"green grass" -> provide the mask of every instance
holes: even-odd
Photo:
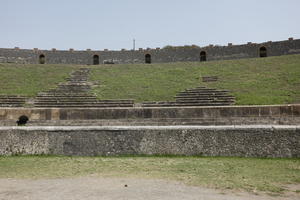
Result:
[[[237,100],[237,105],[250,105],[300,103],[300,55],[289,55],[284,56],[234,60],[205,62],[183,62],[159,64],[139,64],[107,65],[89,66],[92,70],[90,80],[100,82],[99,86],[94,88],[93,91],[101,99],[134,99],[138,102],[149,101],[161,101],[174,100],[174,96],[179,92],[185,89],[200,86],[206,86],[211,88],[226,89],[230,90]],[[57,83],[62,82],[72,70],[88,66],[55,65],[30,65],[0,64],[0,94],[17,94],[29,96],[33,96],[40,92],[55,87]],[[204,83],[201,80],[201,76],[218,76],[220,80],[216,82]]]
[[[73,69],[78,68],[73,66],[53,65],[34,65],[12,64],[0,64],[0,94],[17,95],[23,95],[31,97],[37,95],[38,92],[44,91],[56,87],[58,83],[63,82],[64,80],[69,74]]]
[[[216,188],[252,191],[261,191],[273,193],[280,193],[284,191],[287,184],[300,184],[300,159],[268,159],[246,158],[202,157],[179,157],[157,156],[150,157],[145,156],[121,157],[74,157],[52,156],[14,156],[10,157],[0,157],[0,178],[17,178],[21,179],[26,178],[34,179],[45,178],[57,178],[87,176],[91,175],[102,177],[117,177],[161,179],[179,181],[190,185],[201,186]]]
[[[237,104],[242,105],[280,104],[300,102],[300,55],[292,55],[290,56],[285,56],[262,58],[206,62],[186,62],[180,63],[150,64],[120,65],[100,66],[94,69],[91,79],[100,81],[101,86],[94,89],[98,96],[103,99],[112,99],[125,98],[135,99],[139,102],[148,101],[159,101],[174,100],[174,96],[179,92],[187,88],[192,88],[198,86],[204,86],[221,89],[229,89],[237,99]],[[220,80],[217,82],[204,83],[200,80],[202,76],[218,76]]]

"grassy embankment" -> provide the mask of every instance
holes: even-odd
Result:
[[[92,90],[102,99],[134,99],[138,102],[149,101],[162,101],[173,100],[176,93],[188,88],[199,86],[230,90],[237,100],[237,105],[300,103],[300,55],[291,55],[287,56],[221,61],[203,62],[184,62],[160,64],[108,65],[91,66],[69,65],[28,65],[0,64],[0,94],[17,94],[29,96],[35,96],[38,92],[47,90],[54,87],[60,82],[64,81],[70,72],[81,67],[88,67],[92,68],[91,81],[97,81],[101,84]],[[219,82],[202,83],[201,76],[219,76]]]
[[[111,177],[143,178],[172,180],[179,181],[191,185],[227,189],[251,191],[262,191],[275,194],[287,191],[286,185],[291,184],[300,184],[300,159],[268,159],[246,158],[198,157],[162,157],[158,156],[148,157],[73,157],[48,156],[14,156],[10,157],[0,157],[0,178],[28,178],[32,179],[47,178],[61,178],[85,176]],[[300,191],[292,191],[299,193]]]
[[[93,70],[92,80],[100,80],[101,86],[94,89],[100,98],[106,99],[125,98],[135,99],[139,102],[146,101],[159,101],[172,100],[176,93],[188,88],[192,88],[200,85],[214,88],[230,90],[236,98],[239,105],[268,104],[300,103],[300,55],[293,55],[291,56],[285,56],[262,58],[246,59],[225,61],[199,62],[172,63],[160,64],[143,64],[129,65],[99,66]],[[219,82],[202,83],[201,76],[219,76]]]
[[[12,64],[6,64],[0,63],[0,94],[17,95],[23,95],[31,97],[37,95],[38,92],[44,91],[56,87],[58,83],[63,82],[66,77],[68,77],[70,72],[74,69],[79,67],[59,65],[34,65]]]

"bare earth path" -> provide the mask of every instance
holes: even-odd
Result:
[[[122,178],[107,178],[85,177],[79,178],[47,179],[30,180],[26,179],[0,179],[0,200],[84,200],[128,200],[172,200],[244,200],[296,200],[300,199],[300,195],[295,193],[282,196],[272,196],[261,194],[259,195],[251,194],[244,192],[234,192],[210,189],[199,187],[192,187],[176,182],[171,182],[160,180],[132,179]]]

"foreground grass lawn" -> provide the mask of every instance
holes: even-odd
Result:
[[[44,178],[58,178],[69,177],[86,176],[90,175],[104,177],[120,177],[143,178],[154,178],[180,181],[192,185],[226,189],[239,189],[249,191],[262,191],[274,193],[279,193],[285,190],[283,185],[292,184],[300,184],[300,159],[260,159],[252,158],[192,157],[100,157],[80,157],[46,156],[14,156],[12,157],[0,157],[0,178],[31,178],[35,179]]]

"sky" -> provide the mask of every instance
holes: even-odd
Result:
[[[227,43],[242,44],[249,42],[261,42],[287,40],[290,36],[300,40],[300,0],[0,0],[0,48],[10,48],[19,47],[23,49],[30,49],[34,48],[45,49],[55,48],[61,50],[72,48],[79,50],[91,49],[96,50],[110,49],[115,50],[133,48],[133,38],[136,42],[136,48],[150,48],[163,47],[167,45],[177,46],[190,45],[206,46],[210,44],[219,45],[227,45]]]

